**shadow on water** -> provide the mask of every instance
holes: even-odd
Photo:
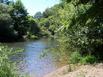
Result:
[[[44,75],[53,71],[60,67],[60,65],[61,63],[58,64],[55,60],[52,55],[53,55],[52,53],[48,52],[47,55],[42,58],[40,58],[41,53],[46,49],[49,48],[53,47],[55,45],[55,41],[53,41],[46,39],[39,39],[41,40],[33,41],[22,42],[12,43],[8,43],[9,48],[10,47],[17,48],[23,48],[25,52],[23,52],[13,56],[12,58],[14,59],[11,59],[15,62],[17,62],[17,67],[21,75],[22,74],[26,74],[30,76],[31,77],[43,77]]]

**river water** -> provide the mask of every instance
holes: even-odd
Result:
[[[46,49],[50,48],[55,46],[55,42],[48,39],[41,39],[36,41],[19,42],[15,43],[11,43],[7,44],[9,47],[18,48],[23,48],[24,50],[24,52],[18,54],[13,56],[12,59],[13,61],[17,63],[17,67],[19,71],[19,73],[20,75],[25,74],[31,77],[42,77],[47,74],[53,71],[54,71],[59,68],[63,66],[64,65],[66,64],[64,63],[58,62],[53,56],[53,52],[52,54],[50,50],[49,52],[44,55],[46,56],[41,57],[41,55],[45,50],[46,52]]]

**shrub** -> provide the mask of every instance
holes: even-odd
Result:
[[[39,37],[29,32],[27,34],[27,38],[32,40],[36,39],[40,38]]]
[[[86,64],[92,64],[96,62],[97,60],[95,56],[89,55],[83,56],[78,52],[77,51],[72,53],[71,54],[70,59],[70,63],[75,64],[75,63]]]
[[[0,45],[0,77],[19,77],[19,74],[18,76],[17,71],[15,67],[15,63],[13,63],[9,60],[10,56],[11,56],[17,53],[17,52],[21,52],[21,50],[20,49],[16,50],[12,49],[14,48],[9,48],[6,46]]]
[[[82,59],[80,58],[82,58],[79,52],[75,51],[77,52],[73,52],[70,57],[70,63],[74,63],[72,64],[77,63]]]
[[[89,64],[87,63],[92,64],[95,62],[96,62],[96,57],[95,57],[91,55],[88,55],[86,56],[82,58],[81,57],[80,63],[83,64]]]

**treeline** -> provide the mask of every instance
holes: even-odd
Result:
[[[39,33],[39,29],[38,25],[33,17],[28,15],[27,11],[21,1],[22,0],[16,0],[16,2],[11,1],[7,0],[0,0],[0,41],[17,41],[24,38],[24,37],[27,38],[27,37],[30,38],[35,38]]]
[[[46,9],[43,13],[42,18],[39,19],[39,25],[41,25],[45,32],[46,30],[56,37],[59,43],[58,48],[57,46],[56,51],[65,53],[68,57],[70,63],[77,63],[79,62],[84,64],[87,63],[92,63],[100,61],[103,61],[103,26],[103,0],[61,0],[61,3],[56,5],[51,8]],[[61,57],[63,57],[62,55]]]

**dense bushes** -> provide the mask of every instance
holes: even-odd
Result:
[[[69,63],[75,64],[75,63],[88,64],[92,64],[96,62],[97,62],[97,60],[95,56],[89,55],[82,56],[79,52],[75,51],[77,52],[73,52],[70,56],[69,61]]]
[[[103,48],[102,50],[103,42],[103,38],[102,33],[103,35],[102,31],[103,33],[102,29],[103,31],[102,22],[102,18],[103,18],[101,6],[98,5],[100,4],[95,3],[95,5],[89,4],[89,3],[87,4],[80,4],[76,6],[74,6],[75,8],[74,10],[76,11],[73,18],[72,19],[70,23],[70,25],[68,25],[67,33],[66,36],[70,39],[69,44],[70,42],[71,46],[76,47],[78,49],[82,56],[88,55],[92,55],[96,57],[98,60],[103,59],[103,55],[102,57],[103,53],[102,52]],[[98,10],[98,14],[97,12]]]
[[[80,4],[76,6],[74,6],[75,8],[76,14],[75,12],[74,16],[71,21],[70,25],[68,26],[67,33],[69,33],[65,35],[71,40],[69,42],[72,47],[74,47],[79,50],[79,53],[83,56],[89,55],[93,56],[98,60],[102,60],[103,58],[102,54],[103,56],[102,49],[103,51],[102,45],[103,47],[103,34],[102,36],[103,32],[102,34],[103,30],[102,32],[103,28],[102,19],[103,18],[101,6],[97,3],[94,4],[96,5],[89,4],[90,3],[86,4]],[[86,56],[88,57],[86,57],[82,60],[86,60],[87,58],[90,59],[90,57]],[[98,10],[98,14],[97,12]]]
[[[68,53],[69,58],[70,56],[70,55],[74,54],[74,58],[72,60],[78,59],[77,61],[81,62],[82,63],[92,63],[96,61],[102,61],[103,59],[103,51],[102,53],[103,47],[103,9],[102,0],[93,0],[95,1],[88,0],[82,1],[84,0],[61,0],[61,3],[53,7],[48,10],[46,10],[44,16],[46,13],[46,19],[49,19],[49,24],[48,29],[52,30],[57,38],[58,38],[57,40],[59,41],[58,52],[62,50],[63,52]],[[79,55],[75,55],[78,51]],[[79,59],[80,57],[80,56],[84,59]]]
[[[23,51],[19,49],[18,50],[12,49],[14,48],[9,48],[6,46],[4,46],[0,44],[0,77],[19,77],[17,71],[15,67],[15,63],[12,63],[10,60],[10,58],[11,56],[16,54],[17,53]]]

